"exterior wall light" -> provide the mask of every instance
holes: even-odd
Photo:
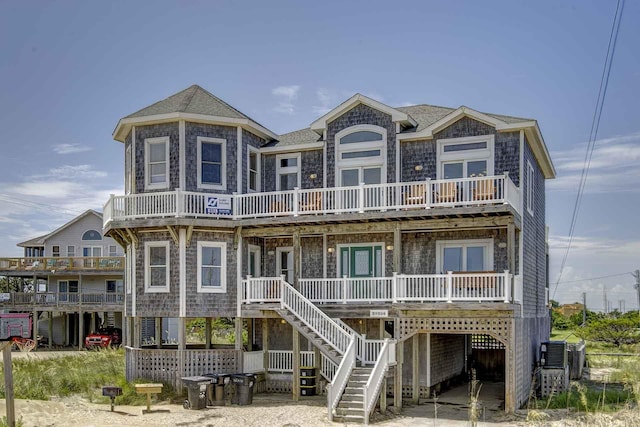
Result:
[[[421,171],[423,170],[423,166],[421,165],[417,165],[414,167],[415,171]]]
[[[309,175],[309,179],[314,180],[317,178],[317,174],[313,173]]]
[[[386,248],[389,252],[390,251],[394,249],[394,246],[392,245],[387,245]]]
[[[326,250],[330,253],[333,253],[335,250],[335,248],[331,247],[330,247]]]

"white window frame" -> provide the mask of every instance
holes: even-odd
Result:
[[[494,157],[495,135],[481,135],[481,136],[441,139],[437,139],[437,179],[444,179],[444,164],[451,163],[463,162],[466,169],[466,161],[487,160],[487,176],[494,176]],[[474,143],[479,142],[487,142],[487,147],[482,149],[472,149],[450,152],[444,152],[444,146]]]
[[[227,161],[226,152],[226,139],[207,137],[197,137],[197,160],[198,188],[222,190],[226,190],[226,165]],[[221,145],[221,180],[220,184],[210,183],[202,183],[202,143],[212,143]]]
[[[260,277],[261,275],[261,250],[260,246],[251,244],[249,244],[248,247],[248,254],[247,258],[248,262],[249,262],[251,258],[250,255],[252,252],[254,255],[254,259],[255,259],[257,263],[255,267],[255,275],[252,277]],[[250,266],[248,266],[248,271],[250,271]]]
[[[535,185],[535,176],[534,169],[530,161],[527,161],[527,184],[526,188],[527,192],[526,201],[526,206],[527,210],[532,217],[534,214],[534,203],[535,197],[534,199]]]
[[[288,174],[296,173],[297,177],[297,185],[294,187],[301,188],[301,153],[295,153],[291,154],[282,154],[276,156],[276,191],[286,191],[280,188],[281,178],[280,180],[281,175]],[[282,159],[297,158],[297,166],[280,167],[281,161]]]
[[[453,240],[440,240],[436,241],[436,274],[446,274],[446,271],[440,271],[444,257],[444,249],[450,247],[465,247],[474,246],[472,247],[482,246],[486,247],[484,263],[486,271],[490,271],[495,270],[494,265],[494,238],[489,238],[487,239],[475,239]],[[463,252],[463,259],[466,259],[466,248]]]
[[[197,293],[226,293],[227,287],[227,267],[226,269],[227,259],[226,251],[227,245],[225,242],[221,242],[199,241],[197,247]],[[221,273],[221,285],[217,287],[202,286],[202,248],[209,247],[219,248],[221,251],[221,263],[220,267]]]
[[[67,245],[66,251],[67,257],[75,257],[76,255],[76,246],[74,245]],[[72,251],[68,250],[71,249],[72,249]]]
[[[255,192],[259,192],[261,187],[261,158],[259,150],[256,148],[248,145],[247,158],[247,192],[250,193]],[[256,170],[254,171],[256,175],[256,189],[251,189],[250,184],[250,179],[252,171],[250,164],[251,164],[250,159],[252,154],[256,154]]]
[[[108,245],[108,251],[109,257],[115,257],[119,256],[118,251],[117,245]],[[113,247],[113,252],[112,250]]]
[[[154,241],[152,242],[145,242],[145,256],[144,260],[145,270],[144,280],[146,293],[166,293],[170,292],[170,241]],[[166,282],[164,286],[152,286],[150,282],[151,278],[150,251],[151,247],[158,247],[165,248],[165,254],[166,263],[165,267],[166,271]]]
[[[373,169],[379,167],[381,176],[380,178],[381,184],[387,183],[387,132],[385,128],[373,125],[356,125],[342,130],[335,135],[335,168],[334,185],[338,187],[344,186],[342,182],[342,169],[359,169],[359,181],[363,181],[362,176],[365,169]],[[377,133],[383,137],[378,141],[367,141],[340,145],[340,140],[346,136],[361,131],[367,131]],[[380,156],[375,156],[346,159],[342,159],[342,154],[352,152],[371,151],[374,150],[380,150]]]
[[[169,165],[170,161],[169,156],[170,140],[169,136],[162,136],[164,137],[146,138],[145,141],[145,189],[149,190],[160,189],[169,189],[170,173],[169,175],[170,169]],[[154,144],[160,144],[165,143],[165,182],[159,183],[151,183],[151,173],[150,150],[150,146]]]
[[[124,293],[124,281],[121,279],[105,279],[105,293],[116,294],[120,294]],[[108,289],[108,282],[115,282],[115,291],[113,292],[109,292]],[[120,284],[120,289],[123,291],[119,292],[118,291],[118,281]]]
[[[52,252],[51,256],[54,257],[60,257],[61,253],[61,249],[60,245],[52,245]],[[57,247],[57,252],[56,250]]]

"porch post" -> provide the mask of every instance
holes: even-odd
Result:
[[[262,339],[263,361],[263,366],[265,373],[269,373],[269,329],[268,324],[269,318],[261,318],[262,328]]]
[[[412,398],[415,404],[419,404],[419,383],[420,385],[419,376],[419,334],[415,334],[412,338]]]
[[[32,337],[31,337],[37,344],[38,326],[38,311],[37,309],[33,311]]]
[[[212,323],[212,318],[210,317],[206,317],[205,320],[205,348],[207,349],[211,349],[211,345]]]
[[[95,320],[96,314],[95,312],[91,312],[91,316],[90,325],[89,331],[94,331],[95,329]],[[106,322],[105,323],[106,325]]]
[[[53,339],[53,311],[49,311],[48,314],[48,347],[50,351],[52,349]]]
[[[516,245],[515,240],[515,224],[511,220],[507,227],[507,249],[508,247],[507,256],[507,260],[508,268],[514,275],[516,271],[515,264]]]
[[[401,255],[402,251],[401,244],[402,244],[400,227],[398,222],[394,229],[394,234],[393,257],[393,271],[397,273],[402,273],[401,262]]]
[[[293,262],[294,282],[293,284],[294,288],[299,289],[300,267],[300,235],[299,231],[294,231],[293,236]]]
[[[399,413],[402,407],[402,392],[403,374],[404,348],[404,341],[397,341],[396,352],[397,364],[395,369],[394,384],[394,411],[396,414]]]
[[[178,386],[177,389],[178,393],[182,393],[183,388],[183,384],[181,379],[185,373],[185,361],[186,339],[186,318],[181,316],[178,319],[178,340],[177,363],[177,382]]]
[[[316,370],[316,394],[320,396],[322,392],[321,381],[320,382],[321,375],[320,373],[322,369],[322,356],[320,350],[317,346],[313,346],[315,366]]]
[[[239,351],[242,351],[242,317],[236,317],[234,321],[235,330],[236,344],[235,349]]]
[[[292,390],[293,395],[292,398],[293,401],[298,401],[300,394],[300,338],[298,330],[294,327],[292,327],[293,335],[293,353],[292,358],[293,372],[292,379],[293,377]]]
[[[161,347],[162,349],[162,318],[160,317],[156,317],[155,320],[155,338],[156,348],[160,349]]]
[[[62,316],[63,330],[63,346],[67,346],[69,341],[68,320],[68,313],[64,312]]]
[[[81,309],[78,313],[78,349],[82,351],[84,339],[84,313]]]

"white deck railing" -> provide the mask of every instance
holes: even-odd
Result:
[[[355,337],[352,337],[346,351],[344,352],[342,361],[336,371],[332,382],[327,385],[328,418],[331,422],[333,420],[334,412],[337,407],[349,379],[352,371],[356,363],[356,346]]]
[[[512,297],[513,276],[506,269],[503,273],[493,272],[478,272],[417,275],[395,274],[391,277],[357,278],[309,278],[299,279],[300,292],[309,300],[316,303],[362,303],[437,302],[493,301],[508,302],[515,301]],[[262,288],[268,286],[269,278],[244,280],[244,303],[261,302],[254,295],[268,292]]]
[[[369,416],[375,404],[390,363],[392,362],[390,353],[391,347],[388,339],[383,341],[383,345],[381,347],[377,358],[368,380],[363,389],[364,424],[367,425],[369,420]],[[382,391],[386,393],[386,389]],[[395,356],[393,361],[395,362]]]
[[[164,217],[189,217],[241,219],[264,217],[309,215],[343,213],[361,213],[369,211],[381,211],[407,209],[428,209],[434,207],[458,207],[497,204],[511,204],[517,212],[521,212],[519,189],[511,180],[507,174],[496,176],[379,184],[311,189],[297,189],[285,191],[238,194],[222,194],[182,191],[182,190],[113,196],[104,204],[103,219],[105,227],[110,221]]]
[[[251,373],[264,372],[293,373],[293,350],[267,350],[269,366],[265,369],[264,364],[264,351],[243,352],[243,372]],[[318,367],[318,372],[329,381],[332,380],[338,365],[336,364],[321,353],[322,356],[319,368],[316,359],[314,351],[300,351],[300,366],[310,367]]]

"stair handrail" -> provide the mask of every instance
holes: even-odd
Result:
[[[349,333],[354,335],[356,338],[356,358],[364,365],[375,363],[380,352],[371,351],[372,354],[368,354],[369,348],[377,347],[377,346],[381,347],[384,343],[385,339],[366,339],[366,335],[360,334],[339,318],[334,318],[334,321]],[[373,359],[373,362],[370,360]]]
[[[281,307],[288,310],[303,322],[316,334],[342,355],[346,352],[352,339],[351,335],[339,325],[330,317],[321,310],[281,277]]]
[[[355,336],[351,336],[349,344],[344,354],[340,364],[334,375],[332,382],[326,386],[328,407],[328,418],[331,422],[335,414],[335,410],[339,403],[343,393],[347,385],[352,371],[356,364],[355,350],[356,344]]]
[[[370,413],[374,407],[381,386],[387,372],[389,366],[390,350],[390,339],[385,339],[375,364],[369,375],[369,379],[363,388],[363,398],[364,420],[364,424],[367,425],[369,420]]]

